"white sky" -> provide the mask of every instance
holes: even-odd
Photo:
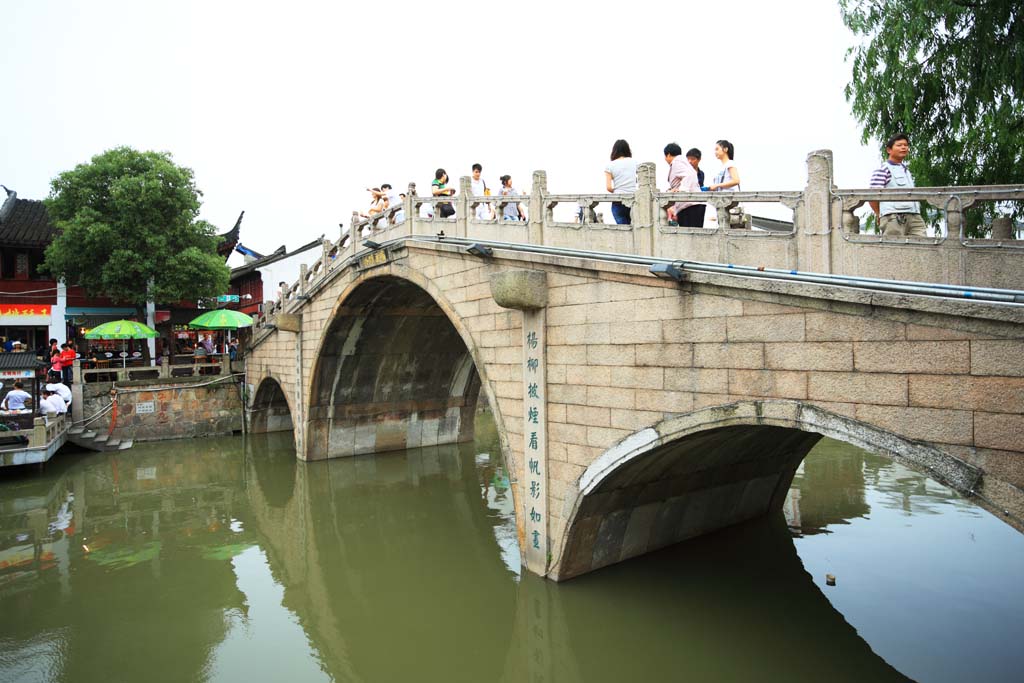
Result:
[[[835,151],[837,185],[863,188],[881,155],[859,144],[859,131],[843,95],[850,69],[843,56],[853,41],[833,0],[693,2],[502,2],[275,3],[177,0],[173,2],[6,0],[0,20],[0,70],[3,76],[0,181],[26,198],[44,198],[51,178],[113,145],[170,151],[176,162],[192,168],[204,197],[202,216],[225,232],[244,208],[242,243],[266,253],[285,243],[292,249],[322,234],[337,240],[338,224],[369,204],[365,188],[387,182],[403,188],[412,180],[425,195],[438,165],[446,168],[454,183],[480,161],[488,184],[496,188],[500,174],[510,173],[517,188],[527,191],[533,169],[546,169],[551,192],[604,192],[604,166],[615,138],[627,138],[638,161],[656,161],[659,186],[665,187],[664,145],[671,141],[704,151],[703,169],[710,177],[720,168],[711,151],[719,137],[733,141],[744,190],[790,190],[804,187],[806,153],[822,147]]]

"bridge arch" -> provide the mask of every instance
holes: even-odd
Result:
[[[481,391],[491,405],[500,433],[504,433],[499,407],[491,392],[477,342],[445,295],[423,274],[398,262],[360,274],[340,293],[327,320],[311,365],[307,410],[305,459],[319,459],[467,441],[472,441],[474,418]],[[508,445],[502,441],[503,456],[509,457]]]
[[[794,401],[740,401],[708,408],[664,420],[625,438],[599,456],[581,475],[575,488],[566,494],[562,513],[567,525],[549,571],[553,579],[562,580],[780,509],[799,464],[824,435],[900,461],[966,494],[979,486],[980,470],[933,446],[908,439],[812,405]]]
[[[276,379],[272,377],[265,377],[260,382],[256,389],[250,408],[250,423],[249,428],[252,433],[262,433],[286,431],[294,430],[293,413],[287,394]]]

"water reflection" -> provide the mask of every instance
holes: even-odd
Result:
[[[311,463],[296,463],[288,434],[144,446],[126,452],[57,458],[44,470],[3,475],[0,492],[0,680],[84,681],[105,679],[359,681],[405,680],[540,681],[691,680],[906,680],[896,668],[915,677],[954,680],[942,672],[962,673],[932,640],[954,637],[991,658],[980,671],[995,680],[1022,661],[988,633],[986,646],[958,623],[975,623],[983,613],[999,634],[1018,633],[1021,598],[968,580],[980,573],[967,561],[952,579],[968,587],[982,612],[952,612],[936,591],[950,591],[949,575],[912,566],[895,547],[876,547],[909,523],[936,548],[914,553],[941,555],[951,547],[941,531],[969,518],[976,550],[998,558],[1005,573],[1014,569],[1021,553],[990,554],[1006,541],[997,522],[933,483],[878,458],[826,441],[796,477],[785,521],[780,517],[744,525],[557,585],[520,572],[508,474],[502,470],[494,426],[483,422],[476,443]],[[905,601],[912,595],[908,630],[922,634],[917,640],[891,630],[891,602]],[[838,587],[820,586],[826,570],[839,574]]]
[[[788,524],[796,536],[834,533],[837,526],[848,525],[855,520],[867,519],[873,508],[900,511],[907,516],[941,514],[954,507],[958,514],[979,519],[986,517],[987,513],[949,488],[887,459],[831,439],[823,439],[798,470],[784,506],[784,513]],[[870,506],[867,498],[873,497]]]
[[[801,560],[821,589],[880,656],[915,679],[933,681],[1002,681],[1015,679],[1024,660],[1008,636],[1024,630],[1024,595],[1019,584],[1024,570],[1024,536],[948,488],[894,462],[833,441],[823,440],[796,475],[785,509]],[[828,572],[837,577],[837,586],[824,585]]]

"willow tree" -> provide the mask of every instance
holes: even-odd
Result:
[[[120,147],[104,152],[53,179],[46,205],[58,234],[46,250],[43,269],[71,284],[81,285],[89,295],[106,297],[122,305],[132,305],[144,320],[147,300],[163,303],[212,298],[227,291],[230,272],[217,252],[218,237],[212,225],[198,218],[201,192],[195,186],[192,170],[175,165],[170,154]]]
[[[1019,0],[839,0],[844,23],[861,41],[847,52],[852,59],[852,78],[845,91],[855,116],[863,127],[863,142],[881,142],[901,130],[910,136],[912,153],[908,163],[918,186],[1024,183],[1024,5]],[[1017,217],[1024,215],[1024,207],[1019,203],[1010,208]]]

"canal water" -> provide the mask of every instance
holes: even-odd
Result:
[[[473,681],[543,682],[662,681],[1020,681],[1024,655],[1018,639],[1024,631],[1024,537],[988,513],[921,475],[846,445],[826,440],[807,458],[794,482],[784,512],[556,585],[521,573],[507,474],[501,466],[493,424],[483,418],[476,443],[305,464],[295,460],[290,433],[139,445],[126,452],[61,454],[42,470],[0,473],[0,681]]]

